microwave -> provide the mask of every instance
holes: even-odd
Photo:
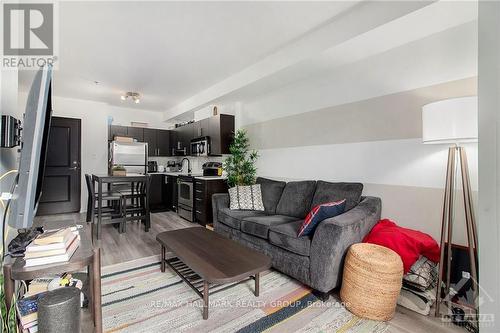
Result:
[[[202,137],[191,140],[191,156],[208,156],[210,153],[210,139],[207,135],[206,137]]]

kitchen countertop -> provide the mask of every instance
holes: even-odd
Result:
[[[227,178],[223,176],[204,176],[201,174],[191,174],[195,179],[206,180],[223,180]],[[167,171],[163,172],[158,172],[148,173],[151,174],[160,174],[174,176],[187,176],[188,174],[184,172],[174,172]]]
[[[221,176],[196,176],[193,178],[203,180],[223,180],[227,179],[227,177]]]

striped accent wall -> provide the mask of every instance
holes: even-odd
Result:
[[[383,217],[391,218],[401,225],[430,233],[437,241],[439,237],[447,154],[447,145],[422,145],[421,109],[426,103],[453,97],[477,95],[477,77],[472,77],[378,97],[290,116],[259,122],[244,126],[249,135],[252,147],[259,151],[258,174],[265,177],[284,179],[320,179],[330,181],[359,181],[364,183],[364,195],[381,196],[383,204]],[[477,144],[466,144],[472,185],[477,197]],[[461,191],[457,191],[457,228],[455,232],[455,242],[463,244],[465,240],[463,216],[461,209]]]

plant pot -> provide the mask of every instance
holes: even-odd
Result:
[[[126,176],[126,170],[113,170],[112,173],[113,176]]]

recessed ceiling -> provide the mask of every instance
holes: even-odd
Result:
[[[316,28],[356,4],[356,2],[134,2],[127,1],[93,2],[70,2],[59,3],[59,44],[58,69],[54,75],[54,94],[58,96],[92,100],[142,109],[165,111],[191,96],[260,60],[276,50]],[[120,100],[120,96],[127,91],[137,91],[143,96],[139,105]],[[29,80],[20,76],[21,87],[27,87]]]

